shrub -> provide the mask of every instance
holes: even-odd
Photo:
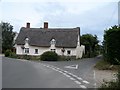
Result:
[[[104,82],[100,88],[97,90],[107,90],[105,89],[112,90],[120,90],[120,71],[119,69],[117,76],[117,80],[116,81],[112,81],[108,82],[104,81]]]
[[[10,57],[12,55],[12,51],[10,50],[6,50],[5,53],[5,57]]]
[[[45,52],[41,55],[40,59],[44,61],[57,61],[58,60],[58,56],[57,53],[49,51],[46,52]]]
[[[17,58],[17,56],[13,51],[9,57],[13,58]]]

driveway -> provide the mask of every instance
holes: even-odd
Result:
[[[35,62],[31,61],[14,59],[3,57],[2,58],[2,87],[5,88],[94,88],[95,86],[94,70],[93,67],[95,64],[95,63],[99,61],[101,59],[98,57],[89,59],[84,59],[73,61],[67,61],[49,62],[42,61],[40,62]],[[69,68],[72,67],[74,68]],[[71,66],[72,65],[74,66]]]

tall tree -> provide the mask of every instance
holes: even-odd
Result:
[[[106,60],[111,63],[114,64],[120,64],[120,27],[116,25],[114,26],[113,26],[107,30],[105,30],[104,37],[103,46],[104,44],[104,56],[105,60]]]
[[[2,22],[1,21],[0,26],[2,33],[2,50],[3,54],[7,49],[10,49],[10,51],[13,47],[13,41],[15,34],[13,31],[13,26],[9,24],[11,23],[3,22]]]
[[[85,34],[81,36],[81,44],[85,45],[85,51],[88,56],[89,57],[91,57],[95,56],[96,52],[96,50],[98,47],[98,42],[99,42],[96,35],[93,36],[92,34]]]

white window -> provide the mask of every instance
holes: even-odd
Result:
[[[52,39],[51,41],[51,45],[57,44],[56,43],[55,39]]]
[[[35,54],[38,54],[38,49],[35,49]]]
[[[29,52],[29,48],[25,48],[24,50],[27,55]]]
[[[25,43],[28,43],[29,39],[27,37],[25,40]]]

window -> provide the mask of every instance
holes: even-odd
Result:
[[[55,49],[51,49],[52,52],[55,52],[57,50]]]
[[[35,54],[38,54],[38,49],[35,49]]]
[[[25,40],[25,43],[28,43],[29,39],[27,37]]]
[[[25,53],[29,53],[29,48],[25,48]]]
[[[57,44],[56,43],[55,39],[52,39],[51,41],[51,45]]]
[[[71,53],[70,49],[69,51],[68,49],[67,54],[70,55]]]

